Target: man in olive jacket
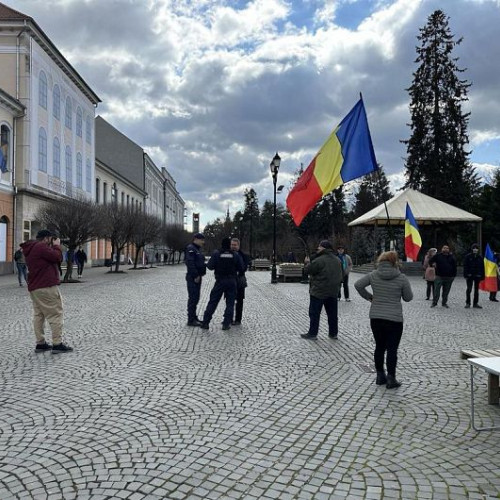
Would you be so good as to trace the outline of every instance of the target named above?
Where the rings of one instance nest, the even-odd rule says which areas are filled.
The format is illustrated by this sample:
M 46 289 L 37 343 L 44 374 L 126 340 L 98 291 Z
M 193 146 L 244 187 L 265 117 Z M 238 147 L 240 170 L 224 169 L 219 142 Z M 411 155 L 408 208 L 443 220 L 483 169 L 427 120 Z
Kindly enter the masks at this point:
M 305 262 L 305 271 L 310 277 L 310 300 L 309 309 L 310 325 L 308 333 L 301 335 L 302 338 L 314 340 L 317 339 L 321 311 L 324 305 L 328 317 L 329 333 L 330 338 L 337 338 L 338 332 L 338 309 L 337 298 L 343 277 L 342 265 L 339 258 L 334 253 L 331 243 L 326 240 L 322 240 L 318 247 L 316 257 L 311 263 L 307 256 Z

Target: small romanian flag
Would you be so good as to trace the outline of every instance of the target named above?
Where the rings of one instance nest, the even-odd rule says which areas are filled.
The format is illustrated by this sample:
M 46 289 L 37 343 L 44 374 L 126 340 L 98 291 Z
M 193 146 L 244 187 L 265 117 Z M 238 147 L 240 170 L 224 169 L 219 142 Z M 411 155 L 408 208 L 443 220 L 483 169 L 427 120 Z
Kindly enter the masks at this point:
M 422 245 L 422 241 L 419 233 L 418 226 L 410 208 L 409 204 L 407 202 L 406 206 L 405 227 L 405 252 L 406 256 L 414 261 L 418 261 L 418 254 Z
M 497 269 L 497 265 L 493 252 L 488 243 L 486 246 L 484 261 L 485 275 L 485 279 L 479 283 L 479 288 L 484 291 L 494 292 L 498 291 Z
M 332 133 L 304 172 L 288 195 L 286 203 L 295 224 L 299 226 L 304 218 L 322 197 L 347 182 L 377 170 L 377 165 L 363 102 L 361 98 L 349 113 Z

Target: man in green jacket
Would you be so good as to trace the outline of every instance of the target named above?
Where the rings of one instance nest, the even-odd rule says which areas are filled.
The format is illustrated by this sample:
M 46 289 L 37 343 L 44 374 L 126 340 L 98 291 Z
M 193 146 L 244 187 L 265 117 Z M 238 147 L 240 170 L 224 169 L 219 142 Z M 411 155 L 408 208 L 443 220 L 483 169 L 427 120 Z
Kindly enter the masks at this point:
M 338 335 L 338 309 L 337 298 L 343 278 L 342 266 L 340 260 L 333 251 L 331 243 L 327 239 L 320 242 L 317 251 L 316 256 L 312 262 L 306 256 L 305 263 L 305 271 L 310 277 L 310 300 L 309 309 L 310 325 L 308 333 L 300 335 L 303 339 L 317 340 L 321 311 L 324 305 L 328 317 L 329 333 L 330 338 L 336 339 Z

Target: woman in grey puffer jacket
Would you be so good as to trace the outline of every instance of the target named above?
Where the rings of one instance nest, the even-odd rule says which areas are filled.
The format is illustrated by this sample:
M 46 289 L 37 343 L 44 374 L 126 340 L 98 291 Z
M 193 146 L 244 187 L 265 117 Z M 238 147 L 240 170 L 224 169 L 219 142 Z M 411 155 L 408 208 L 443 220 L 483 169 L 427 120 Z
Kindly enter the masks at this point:
M 369 318 L 376 345 L 374 355 L 375 366 L 377 371 L 376 385 L 386 384 L 387 389 L 397 388 L 402 384 L 396 380 L 397 350 L 402 336 L 403 326 L 403 319 L 401 298 L 406 302 L 413 300 L 413 293 L 409 282 L 406 276 L 400 272 L 397 252 L 391 251 L 382 253 L 379 257 L 377 269 L 357 281 L 354 286 L 360 295 L 371 303 Z M 384 370 L 384 358 L 387 351 L 387 376 Z M 372 293 L 366 290 L 369 285 L 372 289 Z

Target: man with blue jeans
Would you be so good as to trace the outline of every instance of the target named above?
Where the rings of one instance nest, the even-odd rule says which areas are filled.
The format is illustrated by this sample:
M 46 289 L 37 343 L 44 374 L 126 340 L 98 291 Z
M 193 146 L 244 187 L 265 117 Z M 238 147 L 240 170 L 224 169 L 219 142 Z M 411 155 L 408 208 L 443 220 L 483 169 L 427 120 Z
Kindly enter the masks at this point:
M 310 296 L 309 313 L 310 321 L 309 332 L 300 336 L 305 339 L 316 340 L 318 335 L 321 311 L 324 305 L 328 317 L 329 333 L 329 338 L 337 338 L 338 334 L 338 310 L 337 297 L 343 278 L 342 266 L 340 261 L 333 251 L 331 242 L 324 240 L 319 243 L 315 259 L 311 261 L 307 256 L 305 260 L 305 273 L 310 275 Z
M 443 307 L 448 308 L 447 302 L 449 293 L 451 289 L 452 284 L 457 273 L 457 265 L 454 256 L 450 253 L 450 249 L 448 245 L 443 245 L 441 253 L 438 253 L 429 260 L 429 265 L 435 267 L 436 271 L 436 277 L 434 283 L 434 297 L 431 307 L 436 307 L 440 297 L 441 289 L 443 289 L 442 304 Z

